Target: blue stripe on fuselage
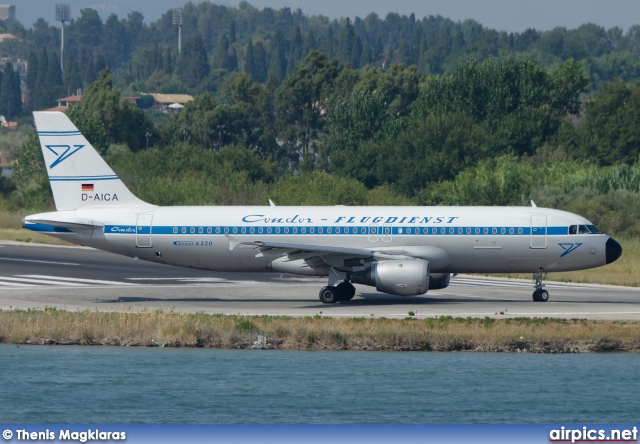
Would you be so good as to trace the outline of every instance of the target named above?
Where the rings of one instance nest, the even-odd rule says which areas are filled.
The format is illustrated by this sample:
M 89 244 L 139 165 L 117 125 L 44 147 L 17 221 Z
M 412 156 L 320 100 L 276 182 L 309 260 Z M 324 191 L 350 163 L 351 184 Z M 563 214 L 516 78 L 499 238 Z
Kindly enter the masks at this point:
M 548 227 L 545 234 L 545 227 L 526 227 L 433 227 L 387 226 L 381 225 L 376 227 L 364 226 L 267 226 L 260 227 L 250 226 L 151 226 L 105 225 L 104 234 L 149 234 L 149 227 L 153 235 L 207 235 L 240 234 L 282 235 L 329 235 L 396 236 L 400 235 L 475 236 L 521 236 L 564 235 L 568 235 L 568 226 Z

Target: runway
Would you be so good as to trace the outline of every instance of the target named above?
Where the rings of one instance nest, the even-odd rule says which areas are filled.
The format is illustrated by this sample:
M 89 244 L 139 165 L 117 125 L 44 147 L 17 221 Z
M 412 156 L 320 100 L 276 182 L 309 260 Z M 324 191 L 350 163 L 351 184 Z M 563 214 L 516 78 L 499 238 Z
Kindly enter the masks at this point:
M 357 294 L 353 300 L 334 304 L 322 304 L 318 299 L 318 291 L 327 281 L 323 279 L 273 273 L 221 273 L 168 266 L 136 260 L 88 248 L 56 247 L 0 241 L 0 310 L 54 307 L 67 310 L 130 311 L 157 310 L 253 315 L 325 316 L 344 317 L 406 317 L 411 310 L 419 317 L 451 316 L 458 317 L 549 317 L 620 320 L 640 320 L 640 288 L 546 282 L 546 288 L 551 295 L 548 303 L 534 303 L 531 299 L 533 284 L 529 281 L 467 276 L 455 276 L 448 288 L 430 292 L 422 296 L 406 298 L 379 293 L 371 287 L 357 285 Z

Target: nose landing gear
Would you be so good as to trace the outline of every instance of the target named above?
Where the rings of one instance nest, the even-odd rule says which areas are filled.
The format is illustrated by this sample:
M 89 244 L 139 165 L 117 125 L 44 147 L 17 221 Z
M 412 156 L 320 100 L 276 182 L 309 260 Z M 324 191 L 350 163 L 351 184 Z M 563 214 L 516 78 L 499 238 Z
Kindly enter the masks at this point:
M 538 272 L 533 274 L 533 278 L 535 287 L 535 291 L 533 293 L 532 297 L 534 302 L 547 302 L 549 298 L 549 293 L 542 288 L 544 287 L 543 280 L 543 272 L 546 278 L 546 273 L 543 268 L 540 268 Z

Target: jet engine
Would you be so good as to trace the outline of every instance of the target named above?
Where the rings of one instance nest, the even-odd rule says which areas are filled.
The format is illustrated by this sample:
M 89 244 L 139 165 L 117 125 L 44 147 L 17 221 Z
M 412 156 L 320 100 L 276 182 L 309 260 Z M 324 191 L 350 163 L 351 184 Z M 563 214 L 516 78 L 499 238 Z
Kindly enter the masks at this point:
M 418 259 L 416 260 L 387 260 L 374 263 L 369 270 L 351 275 L 351 282 L 366 285 L 375 286 L 378 291 L 403 296 L 419 295 L 426 293 L 429 288 L 429 262 Z
M 450 282 L 450 273 L 431 273 L 428 281 L 429 285 L 428 289 L 431 290 L 443 289 L 449 286 Z

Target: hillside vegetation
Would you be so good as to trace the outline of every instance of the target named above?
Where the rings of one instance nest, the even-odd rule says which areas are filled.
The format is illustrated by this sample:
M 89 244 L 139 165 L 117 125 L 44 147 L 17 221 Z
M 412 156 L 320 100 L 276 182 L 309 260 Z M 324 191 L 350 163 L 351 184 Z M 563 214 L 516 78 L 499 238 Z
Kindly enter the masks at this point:
M 56 98 L 84 87 L 82 101 L 67 113 L 133 191 L 148 202 L 165 205 L 265 205 L 269 197 L 279 205 L 529 205 L 529 201 L 582 214 L 607 233 L 632 239 L 640 233 L 640 126 L 640 87 L 635 84 L 640 31 L 584 25 L 572 31 L 561 28 L 547 32 L 499 33 L 470 20 L 458 24 L 442 17 L 414 18 L 390 14 L 383 19 L 373 15 L 351 21 L 304 15 L 301 11 L 257 9 L 243 1 L 238 8 L 188 3 L 184 8 L 184 46 L 178 56 L 175 46 L 176 30 L 169 11 L 158 21 L 147 26 L 136 12 L 121 20 L 112 15 L 103 22 L 95 10 L 85 9 L 68 25 L 65 68 L 60 75 L 57 29 L 40 19 L 30 30 L 13 23 L 11 31 L 21 38 L 0 44 L 2 53 L 29 58 L 27 99 L 19 116 L 51 105 Z M 0 177 L 0 211 L 19 212 L 51 209 L 52 201 L 35 133 L 23 132 L 4 152 L 3 163 L 15 162 L 12 177 Z M 179 114 L 156 113 L 143 98 L 134 105 L 124 96 L 144 91 L 191 93 L 195 96 Z M 9 92 L 16 76 L 4 75 L 3 84 Z

